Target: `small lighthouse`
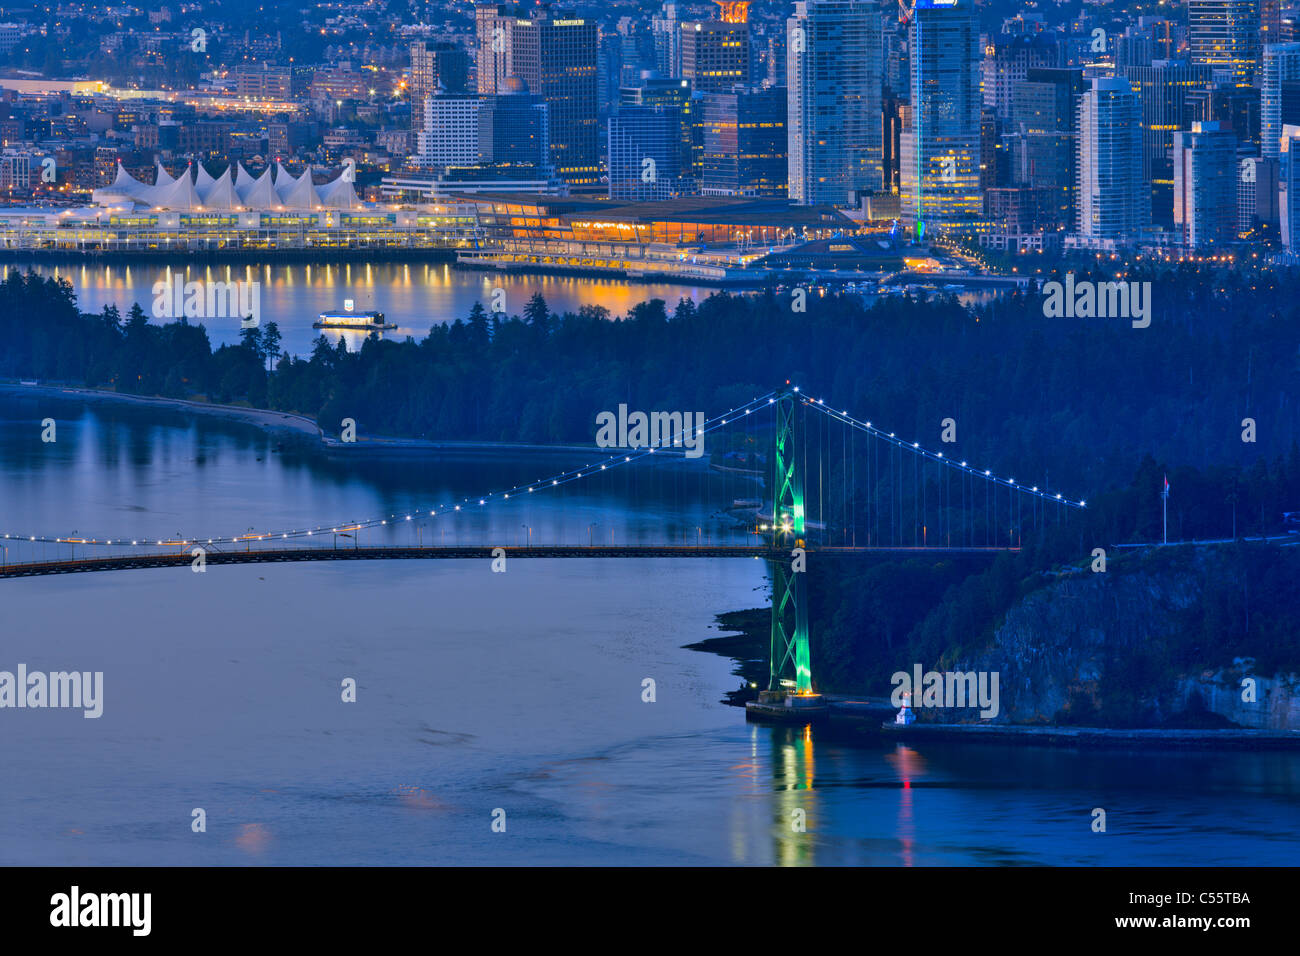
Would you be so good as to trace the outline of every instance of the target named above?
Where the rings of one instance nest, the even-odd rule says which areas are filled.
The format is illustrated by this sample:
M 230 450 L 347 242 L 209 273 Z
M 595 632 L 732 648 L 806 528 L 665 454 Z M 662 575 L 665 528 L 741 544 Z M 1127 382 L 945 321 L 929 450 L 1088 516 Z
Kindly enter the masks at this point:
M 910 701 L 910 693 L 904 694 L 903 704 L 895 717 L 894 723 L 898 725 L 909 725 L 915 722 L 915 716 L 912 712 L 909 705 Z

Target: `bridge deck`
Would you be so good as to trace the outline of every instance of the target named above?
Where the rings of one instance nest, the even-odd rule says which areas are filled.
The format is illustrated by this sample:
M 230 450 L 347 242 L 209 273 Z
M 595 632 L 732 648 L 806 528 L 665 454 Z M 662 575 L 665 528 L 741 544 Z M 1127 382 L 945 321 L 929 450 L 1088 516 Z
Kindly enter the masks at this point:
M 492 546 L 431 546 L 425 547 L 290 548 L 220 551 L 207 547 L 204 556 L 205 563 L 212 565 L 348 560 L 472 559 L 491 559 L 496 548 Z M 622 546 L 562 546 L 500 547 L 509 558 L 750 558 L 789 560 L 791 551 L 764 546 Z M 189 566 L 195 560 L 189 551 L 108 556 L 60 561 L 13 563 L 0 568 L 0 578 L 9 578 L 85 572 Z M 806 549 L 809 554 L 838 555 L 940 555 L 993 556 L 1010 548 L 828 547 Z

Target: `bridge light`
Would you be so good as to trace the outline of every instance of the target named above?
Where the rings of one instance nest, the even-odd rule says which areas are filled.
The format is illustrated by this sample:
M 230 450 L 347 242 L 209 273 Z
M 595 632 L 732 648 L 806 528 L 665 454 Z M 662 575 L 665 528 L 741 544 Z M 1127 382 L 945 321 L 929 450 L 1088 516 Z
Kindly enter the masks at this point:
M 1037 486 L 1033 486 L 1031 490 L 1034 492 L 1038 492 L 1038 490 L 1039 490 Z
M 1061 494 L 1057 493 L 1055 497 L 1058 499 L 1060 499 L 1062 498 Z
M 938 458 L 943 458 L 943 454 L 944 453 L 940 452 L 936 454 Z
M 1079 505 L 1082 507 L 1086 507 L 1086 502 L 1082 500 L 1080 500 Z
M 962 468 L 963 467 L 967 467 L 967 462 L 963 460 L 961 463 Z
M 990 471 L 986 469 L 984 473 L 985 476 L 989 476 L 991 473 Z

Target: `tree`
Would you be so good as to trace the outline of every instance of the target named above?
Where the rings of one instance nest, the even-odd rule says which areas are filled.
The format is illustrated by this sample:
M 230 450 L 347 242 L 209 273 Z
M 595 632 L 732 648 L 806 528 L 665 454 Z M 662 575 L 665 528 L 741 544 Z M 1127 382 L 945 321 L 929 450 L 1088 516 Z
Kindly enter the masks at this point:
M 262 337 L 261 353 L 268 365 L 268 371 L 271 364 L 279 355 L 281 336 L 276 322 L 271 321 L 266 324 Z

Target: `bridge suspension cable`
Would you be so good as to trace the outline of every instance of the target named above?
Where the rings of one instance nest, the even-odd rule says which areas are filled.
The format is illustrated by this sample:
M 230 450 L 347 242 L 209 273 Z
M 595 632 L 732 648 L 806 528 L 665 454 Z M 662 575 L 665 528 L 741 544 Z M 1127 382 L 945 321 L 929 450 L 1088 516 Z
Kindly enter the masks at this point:
M 266 542 L 338 534 L 479 510 L 493 504 L 561 487 L 646 458 L 669 448 L 664 445 L 624 450 L 602 460 L 505 489 L 373 517 L 302 528 L 265 531 L 250 530 L 232 535 L 104 536 L 57 535 L 4 532 L 1 539 L 18 542 L 63 545 L 100 545 L 118 547 L 179 547 Z M 695 430 L 698 437 L 744 420 L 747 425 L 757 411 L 769 409 L 788 396 L 800 405 L 890 445 L 889 538 L 894 545 L 903 545 L 904 522 L 902 481 L 891 476 L 902 474 L 904 450 L 914 455 L 914 546 L 928 543 L 917 539 L 917 530 L 928 528 L 928 485 L 922 489 L 920 467 L 922 461 L 958 472 L 962 477 L 962 505 L 973 504 L 977 479 L 985 482 L 987 511 L 992 504 L 988 493 L 998 486 L 1041 501 L 1081 510 L 1087 505 L 1004 477 L 906 441 L 872 424 L 803 394 L 798 386 L 773 390 L 707 420 Z M 882 546 L 880 530 L 881 510 L 877 487 L 883 477 L 877 449 L 868 449 L 865 460 L 870 498 L 866 506 L 868 545 Z M 847 472 L 841 477 L 844 496 L 842 521 L 853 530 L 846 532 L 846 542 L 857 538 L 856 449 L 850 446 L 852 484 Z M 819 458 L 817 473 L 819 519 L 823 516 L 825 486 L 831 479 Z M 672 435 L 671 447 L 684 447 L 690 424 L 684 421 L 683 428 Z M 963 543 L 975 546 L 974 517 L 968 516 L 969 527 L 961 530 Z M 825 432 L 819 432 L 819 456 L 831 441 Z M 807 442 L 803 443 L 804 472 L 807 476 Z M 872 541 L 870 518 L 875 517 L 877 530 Z

